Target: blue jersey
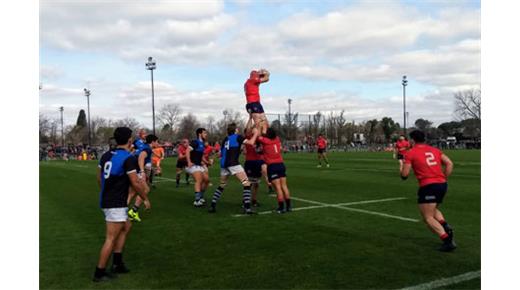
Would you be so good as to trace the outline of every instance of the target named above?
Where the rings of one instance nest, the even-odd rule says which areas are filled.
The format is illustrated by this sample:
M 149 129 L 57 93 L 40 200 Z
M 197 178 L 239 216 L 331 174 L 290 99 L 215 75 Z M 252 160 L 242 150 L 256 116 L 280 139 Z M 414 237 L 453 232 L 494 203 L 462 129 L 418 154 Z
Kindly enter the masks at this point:
M 239 159 L 241 152 L 241 146 L 245 139 L 242 135 L 234 134 L 228 136 L 224 139 L 223 144 L 221 151 L 222 156 L 220 162 L 221 168 L 224 168 L 238 165 L 240 164 Z
M 138 160 L 140 153 L 144 151 L 145 152 L 147 153 L 147 157 L 145 159 L 145 164 L 151 163 L 152 151 L 152 150 L 149 144 L 145 143 L 143 143 L 142 147 L 134 152 L 135 155 Z
M 136 171 L 138 167 L 136 157 L 126 150 L 118 147 L 116 150 L 107 152 L 102 156 L 98 165 L 101 170 L 101 181 L 100 204 L 100 208 L 110 208 L 127 207 L 127 202 L 128 192 L 130 185 L 130 181 L 128 174 Z
M 204 142 L 198 139 L 191 141 L 189 147 L 190 145 L 190 159 L 193 164 L 201 166 L 202 164 L 202 159 L 205 147 Z
M 134 153 L 134 155 L 138 156 L 139 152 L 138 154 L 137 151 L 141 150 L 146 143 L 142 139 L 138 138 L 134 141 L 133 145 L 135 150 Z

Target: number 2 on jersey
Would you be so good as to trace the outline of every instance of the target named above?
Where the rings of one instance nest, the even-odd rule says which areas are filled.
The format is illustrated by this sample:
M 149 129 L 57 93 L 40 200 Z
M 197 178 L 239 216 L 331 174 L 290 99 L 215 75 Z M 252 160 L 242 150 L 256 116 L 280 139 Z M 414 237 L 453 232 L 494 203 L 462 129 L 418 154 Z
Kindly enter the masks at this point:
M 112 163 L 113 162 L 109 161 L 105 163 L 103 171 L 104 171 L 104 177 L 105 179 L 109 178 L 112 165 Z
M 437 160 L 436 162 L 435 157 L 433 153 L 431 152 L 425 152 L 426 157 L 426 161 L 427 165 L 432 166 L 438 165 L 437 164 Z

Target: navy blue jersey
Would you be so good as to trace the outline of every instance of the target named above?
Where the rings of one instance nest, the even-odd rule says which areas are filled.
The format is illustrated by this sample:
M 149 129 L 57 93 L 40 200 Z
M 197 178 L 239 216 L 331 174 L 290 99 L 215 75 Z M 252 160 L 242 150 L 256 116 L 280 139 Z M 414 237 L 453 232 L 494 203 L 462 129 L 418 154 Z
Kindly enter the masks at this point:
M 138 160 L 138 158 L 141 152 L 143 152 L 143 151 L 147 153 L 147 158 L 146 156 L 144 164 L 151 163 L 152 151 L 151 147 L 149 144 L 143 143 L 143 144 L 140 149 L 136 150 L 134 154 Z
M 241 146 L 245 139 L 242 135 L 234 134 L 227 136 L 223 141 L 223 145 L 221 150 L 222 154 L 221 161 L 221 168 L 224 168 L 232 166 L 239 165 L 240 164 L 239 159 L 241 152 Z
M 190 147 L 190 159 L 193 164 L 202 166 L 202 159 L 205 147 L 204 142 L 198 139 L 194 140 L 192 140 L 189 145 Z
M 119 148 L 114 151 L 107 152 L 100 158 L 99 167 L 101 170 L 101 181 L 100 204 L 100 208 L 111 208 L 126 207 L 129 188 L 130 186 L 130 180 L 127 174 L 136 171 L 138 167 L 136 158 L 131 153 L 124 149 Z

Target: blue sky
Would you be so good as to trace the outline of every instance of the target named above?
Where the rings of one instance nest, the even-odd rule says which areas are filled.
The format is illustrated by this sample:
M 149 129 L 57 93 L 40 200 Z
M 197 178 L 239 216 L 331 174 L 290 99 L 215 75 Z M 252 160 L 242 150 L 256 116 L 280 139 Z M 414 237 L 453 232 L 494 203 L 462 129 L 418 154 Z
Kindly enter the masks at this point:
M 65 106 L 65 123 L 73 123 L 80 109 L 85 108 L 86 102 L 81 90 L 87 86 L 91 89 L 91 116 L 114 119 L 133 117 L 146 126 L 151 126 L 150 74 L 143 66 L 148 56 L 154 56 L 158 69 L 154 72 L 156 88 L 156 110 L 168 103 L 179 103 L 184 113 L 193 112 L 202 119 L 212 115 L 221 119 L 222 109 L 232 109 L 244 113 L 243 84 L 251 69 L 265 67 L 271 71 L 271 81 L 261 86 L 262 101 L 268 114 L 287 111 L 287 98 L 293 98 L 293 109 L 303 113 L 346 110 L 347 119 L 359 121 L 388 116 L 400 121 L 402 117 L 402 75 L 408 75 L 407 100 L 411 122 L 418 118 L 427 118 L 438 124 L 453 119 L 453 93 L 460 90 L 480 87 L 480 2 L 476 1 L 278 1 L 148 1 L 146 5 L 141 1 L 40 1 L 40 78 L 43 88 L 40 92 L 40 112 L 55 118 L 59 106 Z

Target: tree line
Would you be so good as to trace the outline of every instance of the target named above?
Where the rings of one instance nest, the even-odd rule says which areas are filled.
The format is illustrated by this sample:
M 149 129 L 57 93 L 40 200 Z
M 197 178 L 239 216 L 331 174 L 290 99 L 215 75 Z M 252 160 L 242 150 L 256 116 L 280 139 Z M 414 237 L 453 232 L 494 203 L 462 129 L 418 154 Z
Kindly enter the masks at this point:
M 347 121 L 345 110 L 338 112 L 318 113 L 311 115 L 302 115 L 298 113 L 286 113 L 270 120 L 270 125 L 278 130 L 282 140 L 301 140 L 308 136 L 326 135 L 332 145 L 344 145 L 359 141 L 356 134 L 363 134 L 367 143 L 372 144 L 384 144 L 394 141 L 402 131 L 401 125 L 390 117 L 369 120 L 357 123 Z M 202 120 L 191 113 L 183 114 L 181 107 L 174 103 L 162 106 L 157 115 L 158 126 L 156 133 L 162 141 L 176 142 L 183 138 L 193 138 L 193 132 L 199 127 L 204 127 L 208 130 L 210 142 L 221 141 L 225 136 L 227 123 L 236 122 L 240 127 L 244 127 L 247 120 L 240 113 L 230 109 L 224 110 L 224 116 L 218 119 L 211 115 Z M 480 108 L 480 90 L 467 90 L 454 93 L 455 108 L 454 115 L 456 120 L 443 123 L 436 127 L 427 119 L 419 118 L 414 123 L 414 127 L 407 128 L 408 133 L 415 128 L 425 131 L 429 140 L 444 139 L 450 136 L 454 136 L 458 139 L 475 139 L 480 138 L 481 119 Z M 135 132 L 139 129 L 145 127 L 133 118 L 127 118 L 115 120 L 98 117 L 94 117 L 91 121 L 91 144 L 96 145 L 106 144 L 116 127 L 127 126 Z M 88 144 L 88 125 L 85 110 L 80 110 L 76 123 L 64 127 L 63 144 Z M 50 118 L 40 113 L 39 118 L 39 143 L 46 143 L 61 144 L 62 140 L 60 120 Z M 153 131 L 149 128 L 145 128 L 149 132 Z

